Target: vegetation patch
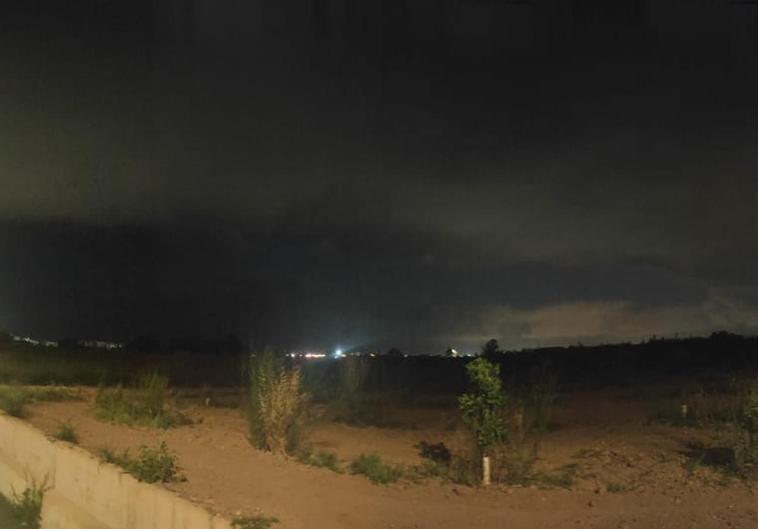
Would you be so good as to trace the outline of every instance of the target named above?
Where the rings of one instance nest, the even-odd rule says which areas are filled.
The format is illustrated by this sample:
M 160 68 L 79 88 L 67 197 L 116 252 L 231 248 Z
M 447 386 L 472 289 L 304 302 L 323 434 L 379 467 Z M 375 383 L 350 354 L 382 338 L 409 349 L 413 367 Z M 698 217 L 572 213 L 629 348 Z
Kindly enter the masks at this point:
M 284 359 L 267 352 L 253 359 L 250 366 L 250 380 L 248 410 L 248 423 L 251 443 L 260 449 L 278 453 L 294 454 L 301 443 L 304 400 L 300 386 L 300 372 L 298 368 L 287 368 Z
M 490 448 L 504 440 L 506 433 L 506 429 L 503 419 L 503 410 L 505 403 L 505 397 L 502 393 L 500 375 L 500 366 L 487 361 L 484 357 L 480 357 L 466 365 L 466 371 L 472 386 L 472 392 L 460 395 L 459 404 L 464 422 L 472 432 L 481 451 L 486 454 Z
M 47 487 L 46 483 L 38 484 L 35 480 L 31 480 L 29 485 L 20 495 L 13 490 L 9 502 L 12 515 L 19 522 L 22 527 L 33 529 L 39 529 L 40 525 L 42 504 Z
M 302 463 L 312 466 L 326 468 L 338 473 L 344 472 L 340 465 L 339 459 L 335 453 L 324 451 L 318 451 L 314 453 L 310 450 L 303 450 L 297 455 L 297 460 Z
M 34 402 L 47 401 L 56 401 L 81 400 L 81 393 L 77 390 L 69 388 L 57 387 L 27 387 L 16 384 L 9 385 L 0 385 L 0 408 L 7 414 L 14 417 L 23 418 L 26 414 L 25 406 Z
M 603 450 L 596 448 L 582 448 L 572 455 L 572 458 L 579 459 L 595 459 L 600 457 L 604 454 Z
M 65 421 L 60 423 L 57 430 L 52 436 L 56 439 L 74 444 L 78 444 L 78 437 L 73 426 L 70 421 Z
M 0 386 L 0 408 L 8 415 L 22 419 L 25 415 L 25 405 L 31 400 L 28 390 L 20 386 Z
M 377 453 L 364 454 L 359 455 L 351 464 L 350 469 L 351 473 L 364 475 L 374 483 L 381 484 L 387 484 L 397 482 L 403 475 L 403 470 L 399 467 L 385 463 Z
M 235 518 L 232 522 L 232 526 L 238 529 L 269 529 L 274 524 L 280 521 L 274 517 L 268 517 L 260 515 L 250 517 L 241 517 Z
M 608 482 L 606 485 L 606 491 L 610 493 L 621 493 L 633 490 L 633 487 L 621 483 L 615 482 Z
M 168 385 L 168 379 L 162 376 L 156 371 L 150 371 L 139 376 L 134 387 L 126 389 L 120 386 L 112 388 L 99 387 L 95 399 L 95 414 L 98 419 L 129 425 L 136 425 L 168 428 L 186 421 L 179 413 L 169 411 L 166 406 L 166 392 Z
M 141 481 L 149 483 L 168 483 L 186 480 L 179 473 L 175 455 L 169 450 L 163 441 L 158 448 L 150 448 L 143 445 L 138 448 L 138 457 L 132 458 L 126 450 L 120 455 L 106 449 L 100 449 L 101 459 L 105 462 L 117 465 Z
M 450 463 L 452 456 L 451 452 L 443 442 L 432 444 L 425 441 L 422 441 L 415 446 L 419 449 L 419 456 L 423 458 L 437 463 L 441 463 L 447 465 Z
M 709 445 L 699 441 L 689 441 L 682 453 L 685 457 L 685 467 L 690 473 L 700 466 L 712 468 L 727 476 L 731 476 L 746 480 L 755 480 L 758 476 L 758 384 L 753 382 L 744 385 L 740 391 L 730 397 L 731 420 L 717 420 L 706 424 L 718 432 L 718 441 Z
M 573 463 L 562 466 L 552 473 L 538 472 L 532 475 L 529 481 L 534 484 L 540 487 L 551 488 L 564 488 L 568 489 L 572 487 L 575 481 L 575 478 L 579 468 L 577 464 Z

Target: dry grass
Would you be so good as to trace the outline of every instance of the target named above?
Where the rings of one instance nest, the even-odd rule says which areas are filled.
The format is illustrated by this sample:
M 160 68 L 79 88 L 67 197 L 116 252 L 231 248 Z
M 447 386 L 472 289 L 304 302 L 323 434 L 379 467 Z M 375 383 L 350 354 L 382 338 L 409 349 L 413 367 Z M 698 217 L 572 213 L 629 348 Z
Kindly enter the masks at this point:
M 300 389 L 301 377 L 299 368 L 288 369 L 269 354 L 265 354 L 251 366 L 249 413 L 248 416 L 251 441 L 258 448 L 277 453 L 288 454 L 295 453 L 300 443 L 303 406 L 303 396 Z

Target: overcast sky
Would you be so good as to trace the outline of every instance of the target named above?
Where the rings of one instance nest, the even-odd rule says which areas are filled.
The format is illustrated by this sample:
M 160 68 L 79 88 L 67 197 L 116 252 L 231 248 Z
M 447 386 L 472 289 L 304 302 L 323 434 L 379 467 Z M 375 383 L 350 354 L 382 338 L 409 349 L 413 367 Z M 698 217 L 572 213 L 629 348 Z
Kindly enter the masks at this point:
M 0 26 L 0 326 L 32 335 L 125 338 L 144 333 L 218 335 L 234 332 L 252 344 L 299 348 L 395 346 L 410 352 L 438 352 L 450 346 L 473 351 L 492 336 L 509 349 L 551 344 L 590 343 L 707 333 L 718 329 L 758 333 L 758 178 L 758 5 L 728 2 L 558 0 L 504 1 L 425 0 L 193 1 L 111 3 L 94 1 L 3 5 Z

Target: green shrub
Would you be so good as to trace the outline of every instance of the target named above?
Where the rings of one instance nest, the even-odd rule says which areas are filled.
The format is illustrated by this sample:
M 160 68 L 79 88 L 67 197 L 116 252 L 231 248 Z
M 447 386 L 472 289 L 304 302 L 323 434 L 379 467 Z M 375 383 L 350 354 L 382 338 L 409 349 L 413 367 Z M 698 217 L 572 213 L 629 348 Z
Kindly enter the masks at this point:
M 57 431 L 53 435 L 56 439 L 74 444 L 78 444 L 78 437 L 73 426 L 70 421 L 66 421 L 59 424 Z
M 274 524 L 280 522 L 276 517 L 267 517 L 260 515 L 251 517 L 243 517 L 235 518 L 232 522 L 232 526 L 239 529 L 269 529 Z
M 151 370 L 142 373 L 138 378 L 137 383 L 137 387 L 141 394 L 142 400 L 142 404 L 146 413 L 153 417 L 161 416 L 165 411 L 164 407 L 165 401 L 166 391 L 168 387 L 168 378 L 163 376 L 156 370 Z
M 131 458 L 127 449 L 120 455 L 106 449 L 100 449 L 101 460 L 119 466 L 139 480 L 149 483 L 167 483 L 185 480 L 179 473 L 179 469 L 175 462 L 176 458 L 174 454 L 168 450 L 167 445 L 163 441 L 157 449 L 147 447 L 143 445 L 138 448 L 138 458 Z
M 280 453 L 294 454 L 301 443 L 302 427 L 302 416 L 304 399 L 300 389 L 300 372 L 298 368 L 287 368 L 281 358 L 276 357 L 271 353 L 265 353 L 251 360 L 248 412 L 248 423 L 251 443 L 259 449 Z
M 350 467 L 351 473 L 364 475 L 370 480 L 375 483 L 382 484 L 388 484 L 398 481 L 403 475 L 403 471 L 398 467 L 384 463 L 379 455 L 375 453 L 365 454 L 360 455 L 351 463 Z
M 22 527 L 37 529 L 40 527 L 42 505 L 45 493 L 47 488 L 45 483 L 38 484 L 32 479 L 29 486 L 20 494 L 12 491 L 10 503 L 13 516 L 19 521 Z
M 99 385 L 95 398 L 95 414 L 98 419 L 130 425 L 138 425 L 168 428 L 180 422 L 181 418 L 178 414 L 169 412 L 165 405 L 165 395 L 168 384 L 168 379 L 162 376 L 156 371 L 150 371 L 139 376 L 134 387 L 127 389 L 120 386 L 113 388 L 106 388 Z
M 6 386 L 0 386 L 0 408 L 7 414 L 14 417 L 21 418 L 25 417 L 25 406 L 31 399 L 29 392 L 23 387 L 15 385 L 10 385 Z
M 492 363 L 480 356 L 466 366 L 466 371 L 472 387 L 472 392 L 459 396 L 459 407 L 462 413 L 464 422 L 472 432 L 481 451 L 486 454 L 491 447 L 503 441 L 506 433 L 505 426 L 502 416 L 505 403 L 505 398 L 502 392 L 502 385 L 499 375 L 499 365 Z

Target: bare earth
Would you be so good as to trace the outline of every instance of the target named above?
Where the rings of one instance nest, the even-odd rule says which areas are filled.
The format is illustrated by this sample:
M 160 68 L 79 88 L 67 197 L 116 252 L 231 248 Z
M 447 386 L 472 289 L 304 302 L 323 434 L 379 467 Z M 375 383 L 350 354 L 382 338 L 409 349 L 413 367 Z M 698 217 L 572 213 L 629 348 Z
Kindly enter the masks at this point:
M 374 485 L 362 476 L 335 473 L 327 469 L 315 468 L 253 449 L 246 438 L 246 421 L 239 410 L 194 406 L 184 411 L 195 423 L 167 430 L 129 427 L 103 423 L 93 417 L 91 402 L 38 403 L 31 407 L 30 421 L 48 434 L 56 430 L 60 421 L 71 419 L 84 448 L 136 449 L 141 444 L 154 446 L 163 441 L 175 452 L 186 481 L 166 487 L 214 511 L 230 516 L 261 514 L 278 517 L 281 529 L 507 529 L 631 528 L 658 529 L 701 528 L 758 528 L 758 496 L 745 484 L 736 480 L 723 481 L 714 471 L 700 468 L 691 473 L 684 468 L 683 441 L 705 433 L 685 429 L 645 424 L 646 406 L 609 392 L 567 395 L 556 409 L 557 430 L 545 436 L 540 452 L 539 468 L 549 471 L 570 463 L 579 465 L 578 479 L 571 489 L 493 486 L 488 491 L 430 479 L 420 483 Z M 455 411 L 412 409 L 404 417 L 416 426 L 408 429 L 356 428 L 330 423 L 316 423 L 309 435 L 315 449 L 334 451 L 346 463 L 362 452 L 376 451 L 388 462 L 411 465 L 422 463 L 413 445 L 422 440 L 456 446 Z M 623 492 L 607 493 L 608 482 L 623 485 Z

